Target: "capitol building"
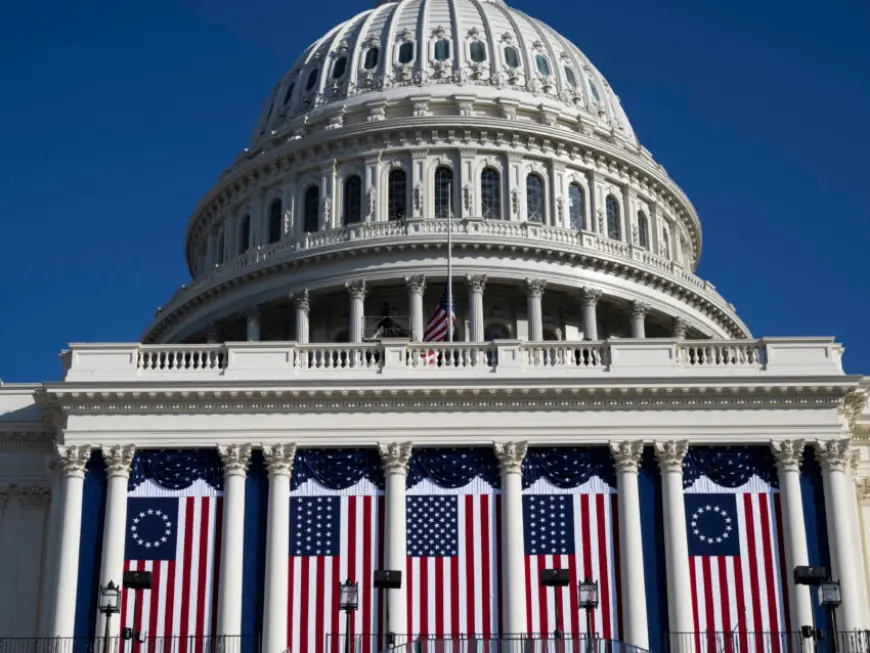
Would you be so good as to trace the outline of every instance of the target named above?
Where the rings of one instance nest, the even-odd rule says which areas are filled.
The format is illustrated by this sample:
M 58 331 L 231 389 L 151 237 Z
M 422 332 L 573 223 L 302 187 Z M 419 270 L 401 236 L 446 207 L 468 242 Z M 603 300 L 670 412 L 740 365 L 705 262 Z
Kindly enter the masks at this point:
M 702 249 L 701 221 L 689 198 L 639 140 L 614 89 L 579 49 L 556 30 L 501 0 L 359 0 L 362 11 L 313 41 L 272 88 L 248 142 L 194 208 L 183 234 L 189 277 L 156 313 L 137 343 L 73 343 L 62 354 L 62 380 L 0 386 L 0 653 L 782 653 L 865 653 L 870 647 L 870 378 L 844 374 L 842 345 L 830 338 L 757 338 L 711 282 L 695 275 Z

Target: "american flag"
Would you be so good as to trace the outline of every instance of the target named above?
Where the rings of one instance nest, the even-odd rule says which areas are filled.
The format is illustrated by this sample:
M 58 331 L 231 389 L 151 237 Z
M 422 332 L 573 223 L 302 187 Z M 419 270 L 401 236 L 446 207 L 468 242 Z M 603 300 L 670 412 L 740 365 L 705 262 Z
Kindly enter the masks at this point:
M 163 496 L 128 496 L 128 511 L 124 571 L 152 571 L 152 587 L 150 591 L 123 590 L 120 623 L 141 633 L 149 652 L 196 653 L 204 651 L 215 626 L 222 512 L 222 498 L 218 496 L 200 496 L 195 484 L 187 490 L 162 492 Z M 137 642 L 133 647 L 134 653 L 141 648 Z
M 530 634 L 552 635 L 557 628 L 568 636 L 580 637 L 588 632 L 587 622 L 578 605 L 578 581 L 586 579 L 598 580 L 600 602 L 594 613 L 594 635 L 608 639 L 619 639 L 621 619 L 618 595 L 619 584 L 617 506 L 615 493 L 584 492 L 582 485 L 576 494 L 528 494 L 523 497 L 526 579 L 527 627 Z M 569 569 L 570 585 L 566 587 L 541 587 L 540 572 L 544 569 Z
M 339 496 L 292 496 L 290 508 L 291 539 L 290 544 L 288 620 L 288 649 L 294 653 L 340 653 L 343 649 L 343 638 L 346 628 L 344 614 L 339 611 L 339 585 L 347 580 L 356 581 L 359 587 L 359 609 L 351 614 L 351 635 L 367 635 L 379 632 L 380 598 L 373 587 L 373 571 L 381 567 L 383 558 L 383 524 L 384 508 L 383 495 Z M 363 637 L 355 650 L 359 653 L 373 653 L 373 643 L 370 637 Z
M 721 638 L 717 641 L 713 634 L 734 633 L 734 637 L 726 639 L 726 649 L 739 650 L 743 653 L 764 649 L 771 653 L 777 653 L 780 647 L 776 637 L 770 638 L 771 650 L 762 638 L 751 638 L 747 633 L 776 633 L 789 632 L 786 599 L 782 580 L 784 576 L 780 506 L 778 494 L 770 491 L 730 492 L 693 492 L 690 488 L 685 495 L 685 503 L 697 652 L 712 653 L 722 648 Z M 718 487 L 707 481 L 705 489 Z
M 438 306 L 425 328 L 423 338 L 423 342 L 443 342 L 449 339 L 447 334 L 453 329 L 456 320 L 455 309 L 455 302 L 451 311 L 448 289 L 446 286 Z M 422 355 L 430 365 L 436 363 L 436 353 L 430 350 Z
M 499 632 L 499 519 L 498 494 L 445 494 L 411 496 L 407 497 L 407 527 L 408 551 L 406 592 L 408 609 L 409 631 L 412 637 L 443 637 L 461 635 L 497 636 Z

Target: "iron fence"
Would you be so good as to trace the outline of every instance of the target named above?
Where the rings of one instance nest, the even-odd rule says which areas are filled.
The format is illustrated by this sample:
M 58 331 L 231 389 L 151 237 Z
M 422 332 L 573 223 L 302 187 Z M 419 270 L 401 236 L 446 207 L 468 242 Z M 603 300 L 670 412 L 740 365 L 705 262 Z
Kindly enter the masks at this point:
M 470 635 L 460 635 L 444 637 L 372 634 L 374 635 L 357 634 L 349 636 L 327 634 L 324 653 L 648 653 L 641 649 L 622 642 L 594 637 L 567 635 L 527 635 L 490 637 Z
M 870 653 L 870 631 L 839 632 L 835 638 L 830 632 L 818 631 L 814 636 L 806 637 L 800 632 L 748 632 L 735 631 L 729 632 L 673 633 L 668 635 L 669 653 Z
M 150 637 L 146 634 L 136 639 L 124 639 L 120 637 L 102 638 L 0 638 L 0 653 L 260 653 L 260 638 L 256 636 L 205 636 L 201 635 L 162 637 Z

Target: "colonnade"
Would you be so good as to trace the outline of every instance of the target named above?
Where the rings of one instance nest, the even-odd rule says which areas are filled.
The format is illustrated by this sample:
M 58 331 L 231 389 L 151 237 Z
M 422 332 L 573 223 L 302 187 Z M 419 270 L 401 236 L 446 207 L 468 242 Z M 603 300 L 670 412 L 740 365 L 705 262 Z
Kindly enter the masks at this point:
M 854 484 L 850 472 L 851 452 L 848 439 L 813 442 L 822 469 L 833 576 L 840 582 L 843 600 L 838 612 L 841 630 L 850 631 L 870 627 L 863 567 L 855 570 L 856 561 L 864 559 L 859 543 Z M 649 645 L 638 473 L 646 441 L 613 441 L 609 444 L 617 479 L 621 589 L 624 641 L 646 650 Z M 290 522 L 290 482 L 297 449 L 294 443 L 262 446 L 269 477 L 263 644 L 265 653 L 282 653 L 286 648 Z M 660 469 L 670 633 L 694 632 L 691 580 L 683 485 L 683 465 L 690 444 L 684 440 L 651 442 Z M 73 637 L 85 467 L 92 453 L 89 446 L 59 446 L 58 451 L 62 470 L 61 509 L 56 566 L 51 575 L 55 580 L 50 636 Z M 503 633 L 509 634 L 526 632 L 526 601 L 522 499 L 522 470 L 528 442 L 504 442 L 493 445 L 501 476 L 503 612 Z M 224 466 L 224 507 L 218 607 L 218 635 L 241 635 L 242 571 L 245 479 L 251 456 L 252 444 L 236 444 L 217 447 Z M 811 564 L 803 515 L 800 473 L 806 443 L 801 440 L 780 440 L 770 442 L 779 478 L 786 569 Z M 127 487 L 134 451 L 132 446 L 102 446 L 108 476 L 107 497 L 99 584 L 120 580 L 123 572 Z M 378 445 L 385 476 L 385 568 L 406 571 L 406 480 L 413 448 L 410 442 L 393 442 Z M 785 575 L 793 630 L 813 623 L 809 587 L 795 585 L 791 573 Z M 395 590 L 388 595 L 388 630 L 400 634 L 407 632 L 407 592 Z

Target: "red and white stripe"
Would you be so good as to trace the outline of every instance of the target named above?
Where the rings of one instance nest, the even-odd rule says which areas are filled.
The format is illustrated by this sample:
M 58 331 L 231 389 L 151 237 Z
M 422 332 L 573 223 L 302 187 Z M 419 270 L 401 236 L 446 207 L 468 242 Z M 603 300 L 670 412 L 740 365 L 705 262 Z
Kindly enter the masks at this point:
M 615 493 L 583 493 L 573 495 L 573 507 L 575 555 L 525 555 L 526 581 L 527 625 L 529 634 L 552 635 L 557 628 L 568 636 L 578 637 L 587 634 L 588 628 L 585 613 L 581 613 L 578 603 L 578 582 L 587 578 L 598 581 L 600 602 L 593 615 L 595 636 L 607 639 L 619 639 L 621 628 L 621 616 L 618 592 L 620 584 L 618 538 L 617 497 Z M 571 584 L 567 587 L 541 587 L 540 570 L 547 569 L 569 569 Z M 557 601 L 561 608 L 562 624 L 557 624 Z
M 146 641 L 142 644 L 133 643 L 133 652 L 174 653 L 201 653 L 206 650 L 211 636 L 215 630 L 223 498 L 216 496 L 179 496 L 176 558 L 172 561 L 125 560 L 124 571 L 152 571 L 152 589 L 148 591 L 122 591 L 121 622 L 124 626 L 141 632 Z
M 340 653 L 344 650 L 345 616 L 339 609 L 339 584 L 350 578 L 359 583 L 359 609 L 351 614 L 351 635 L 364 635 L 354 649 L 358 653 L 375 653 L 378 644 L 370 635 L 379 632 L 380 615 L 383 609 L 383 599 L 373 587 L 373 571 L 383 566 L 384 496 L 341 496 L 340 551 L 339 556 L 291 556 L 289 564 L 288 638 L 287 645 L 292 653 Z
M 500 508 L 499 495 L 494 494 L 457 494 L 457 526 L 458 538 L 457 555 L 449 557 L 407 557 L 407 583 L 408 629 L 412 637 L 444 637 L 458 635 L 478 635 L 486 638 L 499 635 L 500 578 L 499 569 L 500 545 Z

